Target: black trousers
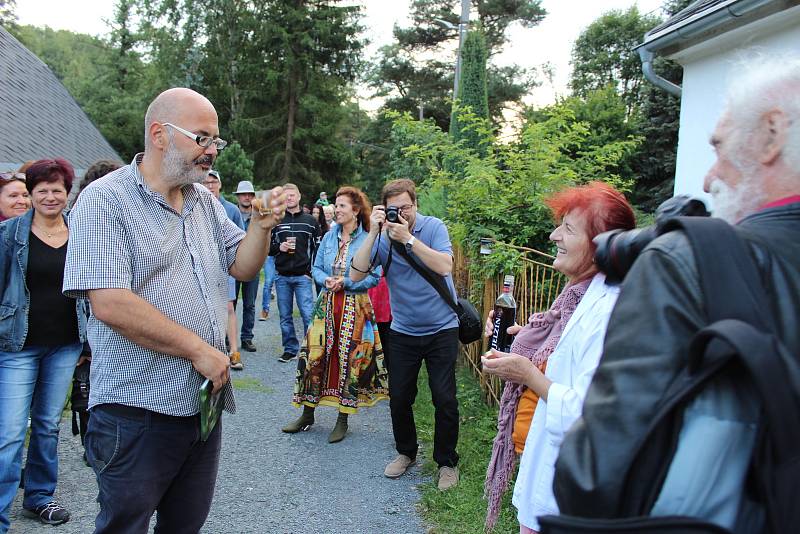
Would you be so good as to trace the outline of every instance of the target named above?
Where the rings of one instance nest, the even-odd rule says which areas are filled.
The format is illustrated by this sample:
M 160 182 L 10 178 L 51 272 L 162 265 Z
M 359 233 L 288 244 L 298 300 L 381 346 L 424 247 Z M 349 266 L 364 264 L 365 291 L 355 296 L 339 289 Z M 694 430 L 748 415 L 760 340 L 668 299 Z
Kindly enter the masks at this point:
M 390 350 L 389 345 L 390 332 L 391 322 L 377 322 L 377 325 L 384 355 L 384 362 L 388 369 L 389 354 Z
M 434 445 L 433 458 L 439 466 L 456 467 L 459 458 L 456 451 L 459 429 L 459 415 L 456 394 L 455 367 L 458 351 L 458 328 L 452 328 L 431 335 L 413 336 L 391 330 L 389 337 L 391 354 L 388 360 L 390 406 L 396 449 L 401 454 L 415 458 L 418 450 L 417 435 L 413 412 L 413 406 L 417 392 L 417 380 L 422 361 L 425 360 L 435 412 Z
M 176 417 L 159 414 L 144 409 L 112 404 L 102 404 L 92 408 L 86 440 L 87 457 L 95 472 L 99 488 L 98 501 L 101 508 L 95 522 L 95 534 L 146 534 L 153 512 L 158 513 L 154 533 L 177 534 L 195 534 L 200 531 L 210 510 L 218 468 L 221 439 L 221 419 L 217 424 L 206 442 L 200 441 L 199 416 Z

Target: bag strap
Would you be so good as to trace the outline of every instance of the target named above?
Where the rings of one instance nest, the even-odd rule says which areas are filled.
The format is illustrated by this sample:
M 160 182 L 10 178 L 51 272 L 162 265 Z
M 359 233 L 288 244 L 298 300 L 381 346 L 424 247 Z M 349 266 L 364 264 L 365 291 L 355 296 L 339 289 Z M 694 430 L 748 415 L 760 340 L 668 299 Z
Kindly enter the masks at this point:
M 714 323 L 698 332 L 690 343 L 690 366 L 700 365 L 696 360 L 702 359 L 704 365 L 735 358 L 744 366 L 756 387 L 766 415 L 777 458 L 781 461 L 800 455 L 800 427 L 794 423 L 800 419 L 800 403 L 796 394 L 800 389 L 800 366 L 772 332 L 761 330 L 746 322 L 734 319 L 725 319 Z
M 696 261 L 703 298 L 710 323 L 725 319 L 737 319 L 756 326 L 771 333 L 771 309 L 767 303 L 761 277 L 748 247 L 736 232 L 733 226 L 718 218 L 704 217 L 676 217 L 667 221 L 661 229 L 662 233 L 676 229 L 681 229 L 690 241 Z
M 408 252 L 405 247 L 396 241 L 392 241 L 392 246 L 399 254 L 405 258 L 409 265 L 423 277 L 439 294 L 458 316 L 459 312 L 458 306 L 449 291 L 443 277 L 435 275 L 426 267 L 419 264 Z

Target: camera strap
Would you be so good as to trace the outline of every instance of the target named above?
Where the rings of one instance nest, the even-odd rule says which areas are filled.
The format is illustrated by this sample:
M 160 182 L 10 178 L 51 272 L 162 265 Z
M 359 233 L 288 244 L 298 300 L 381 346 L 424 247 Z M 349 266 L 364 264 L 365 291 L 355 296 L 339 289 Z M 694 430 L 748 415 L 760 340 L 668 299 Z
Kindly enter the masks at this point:
M 391 241 L 391 245 L 390 249 L 396 249 L 399 254 L 407 261 L 409 265 L 423 277 L 439 294 L 458 316 L 460 312 L 458 306 L 446 285 L 444 277 L 434 273 L 427 267 L 418 263 L 408 252 L 403 245 L 396 241 Z M 387 269 L 388 267 L 388 259 L 387 261 Z

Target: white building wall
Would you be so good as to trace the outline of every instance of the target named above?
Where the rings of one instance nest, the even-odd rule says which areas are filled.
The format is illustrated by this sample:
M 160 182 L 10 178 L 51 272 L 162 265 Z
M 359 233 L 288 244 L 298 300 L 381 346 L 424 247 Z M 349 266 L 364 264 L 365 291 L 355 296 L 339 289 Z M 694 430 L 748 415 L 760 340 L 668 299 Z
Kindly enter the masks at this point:
M 735 74 L 736 62 L 741 57 L 744 50 L 755 48 L 766 54 L 800 55 L 800 7 L 795 7 L 678 53 L 673 58 L 684 66 L 680 122 L 674 194 L 686 194 L 705 199 L 710 204 L 708 197 L 702 190 L 704 176 L 715 160 L 714 153 L 708 141 L 723 110 L 726 89 L 731 75 Z

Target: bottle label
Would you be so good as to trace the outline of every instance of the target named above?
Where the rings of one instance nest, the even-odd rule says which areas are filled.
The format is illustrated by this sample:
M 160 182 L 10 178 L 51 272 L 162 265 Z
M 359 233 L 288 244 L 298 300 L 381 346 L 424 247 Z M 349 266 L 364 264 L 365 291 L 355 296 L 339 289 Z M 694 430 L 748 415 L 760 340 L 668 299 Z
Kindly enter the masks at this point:
M 501 337 L 501 333 L 503 318 L 504 313 L 502 308 L 496 308 L 494 316 L 493 330 L 490 345 L 491 348 L 502 351 L 504 350 L 503 347 L 499 347 L 498 344 L 499 338 Z

